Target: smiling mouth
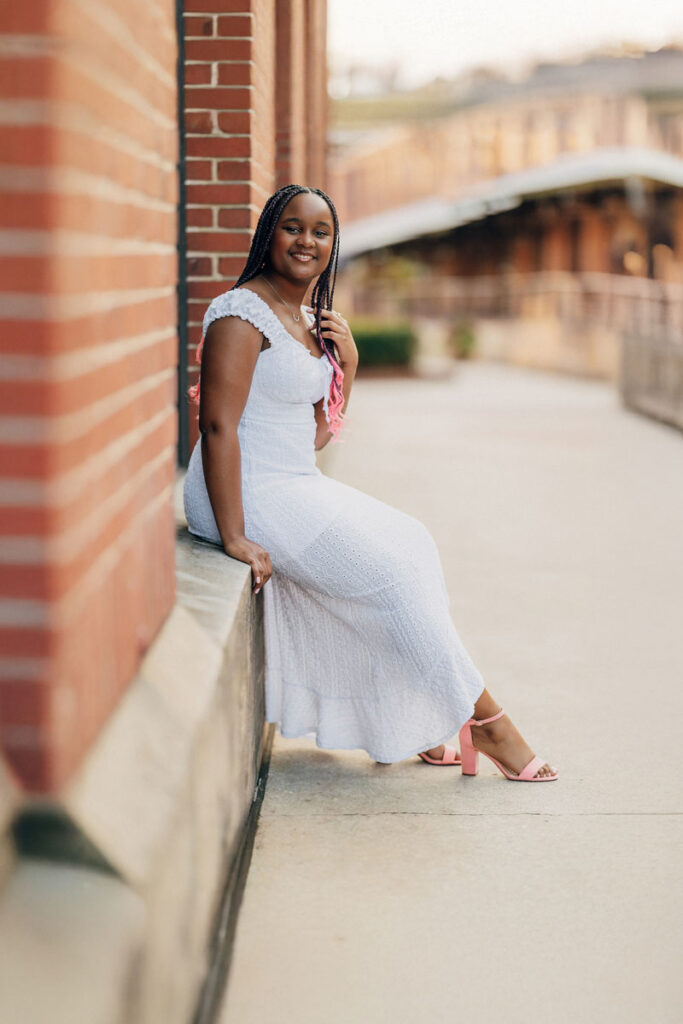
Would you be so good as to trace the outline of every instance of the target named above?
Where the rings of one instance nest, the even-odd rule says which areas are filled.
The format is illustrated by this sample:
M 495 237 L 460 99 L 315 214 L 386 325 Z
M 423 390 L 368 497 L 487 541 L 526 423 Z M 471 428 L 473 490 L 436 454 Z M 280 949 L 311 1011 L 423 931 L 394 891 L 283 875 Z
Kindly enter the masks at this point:
M 311 254 L 307 254 L 294 252 L 289 254 L 295 259 L 300 262 L 311 262 L 315 257 Z

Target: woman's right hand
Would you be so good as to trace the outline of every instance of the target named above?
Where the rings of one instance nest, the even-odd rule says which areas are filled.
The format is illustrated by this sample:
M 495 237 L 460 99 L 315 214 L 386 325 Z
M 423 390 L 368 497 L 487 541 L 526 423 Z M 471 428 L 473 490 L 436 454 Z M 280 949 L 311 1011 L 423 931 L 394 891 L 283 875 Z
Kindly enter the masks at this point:
M 225 545 L 225 551 L 230 556 L 249 565 L 252 571 L 252 593 L 257 594 L 272 575 L 272 566 L 269 554 L 266 550 L 256 543 L 249 540 L 243 536 L 235 538 Z

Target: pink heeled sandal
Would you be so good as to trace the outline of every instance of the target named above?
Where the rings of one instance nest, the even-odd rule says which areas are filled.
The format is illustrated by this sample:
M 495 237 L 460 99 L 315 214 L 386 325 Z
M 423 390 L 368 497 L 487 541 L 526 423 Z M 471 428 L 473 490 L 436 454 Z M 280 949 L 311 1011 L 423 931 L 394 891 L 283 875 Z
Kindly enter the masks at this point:
M 442 758 L 438 759 L 433 758 L 424 752 L 421 752 L 417 755 L 427 763 L 435 765 L 454 765 L 458 766 L 462 764 L 461 756 L 455 748 L 444 744 L 444 752 Z
M 495 757 L 474 747 L 472 741 L 471 726 L 484 725 L 492 722 L 502 717 L 505 712 L 501 709 L 497 714 L 482 720 L 471 719 L 467 721 L 460 731 L 459 738 L 462 755 L 462 775 L 476 775 L 478 771 L 478 759 L 480 753 L 489 758 L 509 781 L 543 782 L 556 780 L 559 776 L 556 771 L 549 775 L 540 776 L 536 774 L 545 763 L 544 759 L 535 755 L 522 770 L 519 774 L 514 774 L 504 767 Z

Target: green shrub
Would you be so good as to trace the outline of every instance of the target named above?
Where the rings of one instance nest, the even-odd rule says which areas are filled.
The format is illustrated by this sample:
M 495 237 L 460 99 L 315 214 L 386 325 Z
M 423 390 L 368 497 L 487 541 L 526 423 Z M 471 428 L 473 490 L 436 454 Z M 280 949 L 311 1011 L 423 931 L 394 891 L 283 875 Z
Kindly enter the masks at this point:
M 416 337 L 409 322 L 400 320 L 388 320 L 354 319 L 350 325 L 358 350 L 360 367 L 405 366 L 411 363 L 416 348 Z
M 450 346 L 453 353 L 457 358 L 464 359 L 468 358 L 473 355 L 476 345 L 476 337 L 473 326 L 468 321 L 460 321 L 455 323 L 450 336 Z

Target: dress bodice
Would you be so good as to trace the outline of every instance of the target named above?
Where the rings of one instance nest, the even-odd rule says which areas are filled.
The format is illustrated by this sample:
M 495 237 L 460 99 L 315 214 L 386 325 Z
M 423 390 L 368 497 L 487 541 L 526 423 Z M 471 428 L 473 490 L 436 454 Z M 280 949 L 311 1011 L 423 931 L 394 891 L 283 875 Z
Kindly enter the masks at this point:
M 245 516 L 251 528 L 263 507 L 262 496 L 267 491 L 271 505 L 283 482 L 319 475 L 315 460 L 315 415 L 312 404 L 323 397 L 326 416 L 333 371 L 327 354 L 317 358 L 289 332 L 264 299 L 246 287 L 219 294 L 210 305 L 204 318 L 204 336 L 215 320 L 225 316 L 238 316 L 253 325 L 270 343 L 259 352 L 249 393 L 238 429 L 242 466 L 242 487 Z M 216 542 L 219 538 L 204 479 L 200 438 L 190 459 L 185 482 L 185 505 L 191 525 L 200 535 Z M 278 507 L 278 518 L 285 530 L 291 509 L 285 504 Z M 293 522 L 287 527 L 296 533 L 297 523 Z
M 310 421 L 313 415 L 312 404 L 323 398 L 326 413 L 333 367 L 325 354 L 317 358 L 300 342 L 289 333 L 265 300 L 250 289 L 240 288 L 225 292 L 211 302 L 204 317 L 203 335 L 214 320 L 227 316 L 237 316 L 255 326 L 270 343 L 270 347 L 264 348 L 259 354 L 248 398 L 241 421 L 276 421 L 280 424 Z M 302 309 L 310 325 L 313 319 Z

